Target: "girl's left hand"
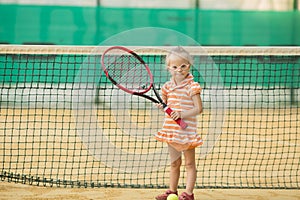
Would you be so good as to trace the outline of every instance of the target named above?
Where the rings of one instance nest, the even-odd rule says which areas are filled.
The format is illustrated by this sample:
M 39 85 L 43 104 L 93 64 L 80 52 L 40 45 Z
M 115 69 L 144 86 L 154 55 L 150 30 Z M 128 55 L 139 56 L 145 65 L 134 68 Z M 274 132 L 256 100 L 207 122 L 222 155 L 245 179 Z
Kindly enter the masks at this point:
M 181 112 L 173 111 L 171 114 L 171 118 L 174 120 L 176 120 L 180 118 L 181 118 Z

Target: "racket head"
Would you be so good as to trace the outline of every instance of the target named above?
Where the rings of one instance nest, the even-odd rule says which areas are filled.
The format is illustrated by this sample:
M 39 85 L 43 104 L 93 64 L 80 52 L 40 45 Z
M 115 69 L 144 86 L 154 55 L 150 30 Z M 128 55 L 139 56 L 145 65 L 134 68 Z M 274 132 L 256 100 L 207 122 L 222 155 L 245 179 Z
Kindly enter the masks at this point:
M 153 82 L 153 76 L 148 66 L 142 58 L 142 57 L 137 54 L 133 51 L 125 47 L 119 46 L 114 46 L 107 49 L 103 54 L 101 58 L 101 64 L 102 68 L 106 75 L 114 85 L 126 92 L 132 94 L 143 94 L 147 92 L 152 88 Z

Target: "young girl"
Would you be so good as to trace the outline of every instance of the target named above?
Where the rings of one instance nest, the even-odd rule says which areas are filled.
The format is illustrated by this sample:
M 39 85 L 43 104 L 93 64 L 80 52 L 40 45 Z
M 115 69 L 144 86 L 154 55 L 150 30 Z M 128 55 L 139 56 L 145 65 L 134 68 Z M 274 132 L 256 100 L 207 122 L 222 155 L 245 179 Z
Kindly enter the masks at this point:
M 194 196 L 193 192 L 196 179 L 195 148 L 202 144 L 202 140 L 197 133 L 197 118 L 196 116 L 202 112 L 202 101 L 200 97 L 201 88 L 198 82 L 194 82 L 192 74 L 190 74 L 190 68 L 193 63 L 192 58 L 188 52 L 181 47 L 177 47 L 172 50 L 166 58 L 166 62 L 167 68 L 171 75 L 171 80 L 165 83 L 162 88 L 162 98 L 164 101 L 173 111 L 170 116 L 166 114 L 164 124 L 162 130 L 155 134 L 155 138 L 159 141 L 166 142 L 168 145 L 171 162 L 170 171 L 170 185 L 168 190 L 163 194 L 157 196 L 155 200 L 166 200 L 169 194 L 174 194 L 178 195 L 177 188 L 180 175 L 180 168 L 182 163 L 181 152 L 183 152 L 187 174 L 186 191 L 179 196 L 179 200 L 194 200 Z M 189 126 L 183 130 L 174 120 L 179 118 L 182 118 Z M 162 109 L 162 104 L 157 106 Z

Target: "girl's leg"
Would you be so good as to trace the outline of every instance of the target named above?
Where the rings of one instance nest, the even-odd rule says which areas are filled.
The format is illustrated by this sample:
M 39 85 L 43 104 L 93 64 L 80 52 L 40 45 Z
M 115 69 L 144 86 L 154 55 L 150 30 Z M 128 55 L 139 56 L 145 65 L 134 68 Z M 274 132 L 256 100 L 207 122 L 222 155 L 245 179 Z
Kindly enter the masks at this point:
M 181 152 L 179 152 L 173 148 L 173 147 L 169 145 L 169 152 L 171 161 L 170 172 L 170 190 L 174 192 L 177 191 L 178 184 L 180 175 L 180 169 L 182 161 L 181 156 Z
M 186 187 L 186 191 L 189 195 L 192 194 L 193 194 L 194 186 L 195 186 L 197 171 L 196 173 L 195 155 L 195 149 L 192 149 L 184 151 L 185 161 L 185 165 L 187 173 L 187 180 Z

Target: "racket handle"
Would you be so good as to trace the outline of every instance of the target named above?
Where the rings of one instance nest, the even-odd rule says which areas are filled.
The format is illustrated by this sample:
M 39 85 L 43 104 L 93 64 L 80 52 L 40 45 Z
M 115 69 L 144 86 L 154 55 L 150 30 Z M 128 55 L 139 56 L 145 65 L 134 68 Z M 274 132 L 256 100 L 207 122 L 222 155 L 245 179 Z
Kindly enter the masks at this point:
M 188 123 L 184 122 L 184 120 L 180 118 L 179 118 L 176 120 L 175 121 L 182 129 L 186 129 L 188 125 L 186 124 Z M 170 116 L 172 115 L 170 114 L 174 111 L 172 109 L 166 106 L 164 109 L 165 112 Z

